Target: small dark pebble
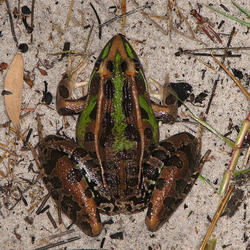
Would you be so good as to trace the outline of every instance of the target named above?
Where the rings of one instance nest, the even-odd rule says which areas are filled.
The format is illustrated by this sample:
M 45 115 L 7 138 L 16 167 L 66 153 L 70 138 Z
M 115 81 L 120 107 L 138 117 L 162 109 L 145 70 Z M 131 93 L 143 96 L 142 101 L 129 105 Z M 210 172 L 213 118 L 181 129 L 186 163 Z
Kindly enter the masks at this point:
M 101 250 L 103 248 L 106 238 L 105 237 L 103 238 L 102 239 L 100 246 Z
M 232 245 L 233 244 L 226 244 L 222 245 L 222 248 L 224 249 Z
M 124 239 L 123 234 L 123 232 L 116 232 L 118 233 L 110 234 L 110 238 L 113 239 L 118 239 L 123 240 Z
M 53 99 L 53 97 L 51 93 L 49 92 L 47 92 L 44 96 L 42 100 L 42 102 L 44 102 L 48 105 L 50 105 Z
M 32 14 L 31 13 L 31 11 L 28 6 L 26 6 L 26 5 L 22 7 L 21 10 L 22 14 L 27 16 L 28 15 Z
M 218 27 L 219 30 L 225 22 L 223 19 L 219 24 Z
M 190 95 L 192 91 L 192 87 L 189 83 L 183 82 L 179 82 L 177 83 L 170 83 L 171 86 L 174 90 L 180 99 L 184 102 Z M 178 106 L 181 106 L 182 103 L 178 101 Z
M 200 94 L 196 96 L 194 102 L 196 103 L 200 103 L 201 105 L 204 99 L 205 101 L 205 99 L 208 95 L 206 89 L 205 91 L 200 93 Z
M 22 53 L 26 53 L 28 50 L 28 45 L 26 43 L 23 43 L 19 44 L 18 48 Z
M 244 232 L 243 237 L 243 243 L 247 242 L 249 240 L 249 236 L 247 236 L 246 232 Z M 246 250 L 250 250 L 250 244 L 249 242 L 247 247 Z
M 103 222 L 103 225 L 108 224 L 106 225 L 110 225 L 114 223 L 114 222 L 111 217 L 110 219 Z
M 240 129 L 238 125 L 235 125 L 234 128 L 237 132 L 238 134 L 240 131 Z
M 22 19 L 24 25 L 26 29 L 27 33 L 29 33 L 29 34 L 33 32 L 33 28 L 27 23 L 27 19 L 25 15 Z
M 244 197 L 244 191 L 240 189 L 236 188 L 233 193 L 231 197 L 228 202 L 223 214 L 223 215 L 225 214 L 230 218 L 237 212 L 243 201 Z
M 227 12 L 229 12 L 229 10 L 225 5 L 221 4 L 220 5 L 221 9 L 222 8 Z
M 185 202 L 184 205 L 184 209 L 188 208 L 188 206 Z
M 70 42 L 65 42 L 64 44 L 63 51 L 69 51 L 70 49 Z M 58 60 L 61 61 L 64 57 L 68 56 L 68 53 L 64 53 L 60 56 L 62 57 Z
M 243 75 L 242 71 L 238 70 L 234 68 L 232 70 L 235 77 L 236 77 L 241 80 L 242 78 L 243 80 Z
M 34 220 L 34 218 L 29 216 L 27 216 L 24 218 L 25 222 L 26 222 L 31 225 L 33 224 Z
M 212 220 L 211 217 L 208 215 L 207 214 L 207 219 L 211 224 Z
M 150 234 L 150 238 L 155 238 L 156 237 L 155 234 Z
M 212 183 L 215 185 L 219 184 L 218 183 L 218 178 L 216 178 L 216 180 Z
M 31 236 L 31 243 L 34 244 L 35 240 L 35 236 Z
M 87 25 L 82 28 L 87 29 L 91 27 L 90 25 Z

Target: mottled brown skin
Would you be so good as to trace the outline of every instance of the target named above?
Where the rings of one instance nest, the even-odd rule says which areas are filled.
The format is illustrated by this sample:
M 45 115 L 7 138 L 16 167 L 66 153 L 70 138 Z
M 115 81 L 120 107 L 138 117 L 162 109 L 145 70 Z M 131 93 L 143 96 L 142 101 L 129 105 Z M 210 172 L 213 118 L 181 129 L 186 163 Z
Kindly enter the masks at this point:
M 169 95 L 167 89 L 163 94 L 162 106 L 151 101 L 144 82 L 145 77 L 138 58 L 132 48 L 130 54 L 125 47 L 126 39 L 121 35 L 116 35 L 109 41 L 110 45 L 108 53 L 104 57 L 105 49 L 101 53 L 95 65 L 91 78 L 91 82 L 87 96 L 78 100 L 71 100 L 72 84 L 67 74 L 59 84 L 57 94 L 57 109 L 60 114 L 69 115 L 82 112 L 82 116 L 87 118 L 86 128 L 83 135 L 77 133 L 77 143 L 69 139 L 55 136 L 48 136 L 40 143 L 38 148 L 42 167 L 41 172 L 44 182 L 57 204 L 79 227 L 85 233 L 90 236 L 96 236 L 101 232 L 102 226 L 99 213 L 111 215 L 121 213 L 136 213 L 147 207 L 146 225 L 150 231 L 156 231 L 171 215 L 186 196 L 198 175 L 199 150 L 197 139 L 188 133 L 180 133 L 156 144 L 152 134 L 156 133 L 158 143 L 158 127 L 156 131 L 149 119 L 155 119 L 150 112 L 154 113 L 155 117 L 164 122 L 174 122 L 177 112 L 177 101 Z M 119 135 L 115 128 L 115 118 L 114 114 L 119 108 L 120 104 L 124 117 L 119 126 L 125 125 L 124 133 L 127 144 L 131 143 L 131 147 L 118 151 L 114 150 L 115 138 Z M 121 90 L 114 84 L 119 84 L 116 79 L 117 74 L 123 77 Z M 115 96 L 118 92 L 122 96 L 115 105 Z M 82 123 L 81 116 L 78 122 L 77 131 L 81 130 Z M 96 103 L 91 110 L 90 104 L 96 96 Z M 140 103 L 139 98 L 144 98 L 146 107 Z M 121 59 L 117 60 L 117 53 Z M 88 117 L 85 115 L 89 109 Z

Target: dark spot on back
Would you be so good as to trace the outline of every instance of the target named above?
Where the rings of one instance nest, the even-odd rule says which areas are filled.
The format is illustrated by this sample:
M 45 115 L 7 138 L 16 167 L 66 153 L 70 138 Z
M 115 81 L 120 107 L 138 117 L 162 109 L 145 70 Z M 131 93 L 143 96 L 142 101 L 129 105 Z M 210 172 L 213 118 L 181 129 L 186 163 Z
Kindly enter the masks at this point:
M 91 112 L 89 116 L 90 116 L 91 120 L 94 120 L 96 117 L 97 109 L 97 105 L 95 105 L 95 106 Z
M 162 178 L 159 178 L 156 183 L 156 188 L 160 190 L 161 190 L 165 187 L 166 183 L 166 180 Z
M 176 179 L 176 189 L 177 193 L 181 194 L 179 193 L 183 192 L 184 189 L 187 184 L 187 182 L 186 181 L 182 179 L 178 179 L 177 181 Z
M 139 172 L 139 166 L 129 162 L 127 165 L 127 169 L 125 170 L 127 170 L 127 174 L 132 176 L 136 176 Z
M 76 183 L 80 182 L 83 176 L 80 170 L 75 168 L 74 169 L 70 169 L 67 174 L 67 180 L 72 183 Z
M 95 74 L 92 79 L 91 81 L 90 90 L 90 95 L 93 95 L 94 96 L 98 94 L 99 88 L 100 78 L 99 74 Z
M 171 197 L 166 197 L 163 201 L 163 205 L 170 208 L 173 208 L 175 203 L 175 199 Z
M 52 177 L 50 181 L 53 187 L 53 188 L 58 189 L 62 187 L 62 182 L 58 177 L 54 176 L 53 179 Z
M 151 128 L 145 128 L 144 131 L 144 133 L 147 139 L 150 139 L 148 140 L 152 139 L 153 133 Z
M 143 95 L 145 93 L 146 89 L 145 83 L 141 75 L 142 74 L 136 74 L 135 76 L 135 80 L 138 92 L 139 95 Z
M 60 195 L 58 191 L 54 190 L 52 190 L 51 193 L 52 198 L 57 201 L 59 200 Z
M 128 124 L 126 128 L 125 129 L 124 134 L 128 140 L 133 141 L 139 141 L 140 139 L 140 135 L 138 131 L 134 126 L 133 124 Z
M 92 198 L 92 192 L 90 188 L 88 187 L 84 192 L 87 197 L 88 198 Z
M 126 117 L 130 116 L 131 113 L 133 109 L 132 94 L 131 85 L 127 82 L 129 81 L 125 81 L 124 85 L 123 86 L 122 92 L 123 96 L 122 97 L 122 102 L 123 112 Z
M 159 143 L 159 145 L 164 147 L 164 148 L 172 153 L 173 152 L 175 152 L 175 148 L 174 148 L 173 144 L 167 141 L 163 141 Z
M 157 149 L 152 152 L 152 156 L 158 158 L 160 160 L 164 161 L 166 158 L 167 157 L 165 152 L 162 150 Z
M 177 167 L 179 169 L 180 169 L 184 166 L 183 165 L 181 158 L 176 155 L 173 155 L 173 156 L 169 158 L 168 163 L 168 165 L 171 165 Z
M 104 94 L 107 99 L 112 99 L 114 95 L 114 90 L 115 92 L 114 87 L 114 85 L 111 79 L 108 79 L 104 85 Z
M 46 185 L 49 181 L 49 177 L 43 177 L 43 181 L 45 184 Z
M 114 141 L 114 135 L 111 133 L 105 132 L 100 135 L 99 143 L 100 141 L 100 146 L 103 147 L 111 147 L 113 145 Z
M 88 142 L 94 141 L 94 137 L 95 138 L 93 133 L 91 132 L 87 132 L 85 135 L 84 139 L 87 143 Z
M 64 156 L 67 155 L 63 152 L 55 149 L 53 150 L 51 150 L 50 153 L 49 157 L 50 157 L 44 165 L 43 163 L 43 167 L 46 175 L 50 175 L 55 167 L 56 167 L 56 164 L 58 160 L 59 159 Z
M 112 188 L 115 188 L 118 184 L 117 175 L 116 177 L 116 172 L 110 173 L 106 173 L 108 172 L 104 173 L 104 177 L 106 181 L 108 186 Z
M 159 168 L 156 168 L 147 163 L 143 163 L 143 176 L 144 176 L 150 180 L 156 180 L 159 174 L 158 169 Z
M 148 114 L 145 110 L 145 109 L 140 106 L 141 114 L 142 119 L 144 119 L 148 120 L 149 118 Z
M 106 131 L 111 131 L 112 127 L 113 129 L 114 123 L 113 118 L 110 113 L 111 112 L 107 112 L 103 115 L 102 124 L 102 125 Z
M 90 158 L 91 157 L 95 159 L 97 159 L 97 156 L 95 151 L 89 151 Z
M 138 178 L 131 178 L 127 179 L 127 185 L 132 187 L 136 187 L 136 186 L 138 183 Z
M 77 163 L 81 160 L 81 158 L 85 157 L 87 155 L 87 151 L 85 149 L 81 148 L 76 148 L 73 152 L 71 158 L 71 160 Z

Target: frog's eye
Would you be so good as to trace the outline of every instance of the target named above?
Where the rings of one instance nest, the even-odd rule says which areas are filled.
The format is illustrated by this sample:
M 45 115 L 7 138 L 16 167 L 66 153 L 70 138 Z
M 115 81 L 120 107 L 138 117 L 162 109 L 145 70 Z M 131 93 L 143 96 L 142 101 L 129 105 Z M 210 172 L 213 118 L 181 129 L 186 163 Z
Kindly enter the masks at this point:
M 97 59 L 97 60 L 94 67 L 96 71 L 98 71 L 101 63 L 101 59 Z
M 128 66 L 126 61 L 123 61 L 121 64 L 121 71 L 124 72 L 127 70 L 127 66 Z
M 136 71 L 139 71 L 140 67 L 140 63 L 137 59 L 133 59 L 135 66 Z
M 108 61 L 107 64 L 107 69 L 111 72 L 115 71 L 114 70 L 114 65 L 112 61 Z

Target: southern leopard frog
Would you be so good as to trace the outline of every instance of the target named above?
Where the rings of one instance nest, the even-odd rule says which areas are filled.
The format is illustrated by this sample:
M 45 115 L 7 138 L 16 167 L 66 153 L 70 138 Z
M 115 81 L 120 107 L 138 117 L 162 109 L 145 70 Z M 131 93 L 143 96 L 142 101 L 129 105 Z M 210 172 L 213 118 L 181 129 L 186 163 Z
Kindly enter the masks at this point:
M 71 76 L 66 74 L 59 84 L 57 92 L 57 109 L 60 114 L 65 115 L 80 114 L 76 129 L 77 142 L 67 138 L 51 135 L 46 137 L 39 145 L 39 154 L 42 167 L 41 171 L 44 182 L 57 204 L 79 227 L 83 232 L 90 236 L 96 236 L 102 231 L 102 225 L 99 214 L 136 213 L 148 207 L 145 223 L 150 231 L 156 231 L 170 216 L 188 193 L 198 175 L 199 153 L 197 139 L 189 133 L 181 133 L 159 142 L 159 133 L 157 119 L 166 122 L 173 122 L 176 116 L 177 104 L 175 98 L 167 93 L 166 88 L 163 97 L 163 106 L 150 100 L 147 83 L 139 59 L 131 46 L 123 35 L 118 34 L 107 43 L 97 60 L 90 78 L 88 91 L 87 95 L 77 100 L 72 98 Z

